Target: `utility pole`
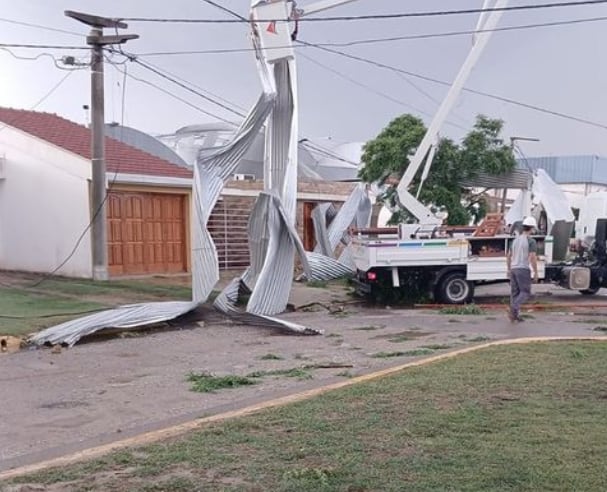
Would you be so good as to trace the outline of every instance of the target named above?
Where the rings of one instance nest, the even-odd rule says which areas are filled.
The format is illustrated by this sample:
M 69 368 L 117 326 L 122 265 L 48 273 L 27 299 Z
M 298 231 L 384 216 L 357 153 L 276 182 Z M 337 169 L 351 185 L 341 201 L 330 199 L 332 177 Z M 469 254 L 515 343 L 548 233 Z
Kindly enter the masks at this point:
M 122 44 L 140 36 L 133 34 L 120 34 L 103 36 L 103 28 L 128 28 L 127 24 L 118 20 L 67 10 L 65 15 L 90 26 L 91 30 L 86 39 L 87 43 L 92 48 L 91 61 L 91 150 L 92 172 L 92 222 L 91 226 L 92 244 L 93 280 L 108 280 L 108 272 L 107 214 L 106 209 L 106 177 L 105 144 L 104 89 L 104 71 L 103 50 L 105 45 Z
M 515 146 L 515 141 L 526 141 L 537 142 L 540 140 L 536 138 L 524 137 L 518 137 L 514 136 L 510 138 L 510 147 L 514 154 Z M 505 214 L 507 195 L 508 189 L 504 187 L 501 203 L 501 214 Z

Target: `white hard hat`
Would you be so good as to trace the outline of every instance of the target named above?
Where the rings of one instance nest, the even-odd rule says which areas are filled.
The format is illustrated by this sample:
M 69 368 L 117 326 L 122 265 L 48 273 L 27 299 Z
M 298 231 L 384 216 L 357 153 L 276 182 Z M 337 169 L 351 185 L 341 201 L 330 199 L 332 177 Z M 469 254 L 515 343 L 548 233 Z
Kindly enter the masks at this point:
M 525 217 L 522 223 L 523 226 L 531 227 L 533 228 L 537 228 L 537 223 L 535 218 L 531 216 L 527 216 L 529 217 Z

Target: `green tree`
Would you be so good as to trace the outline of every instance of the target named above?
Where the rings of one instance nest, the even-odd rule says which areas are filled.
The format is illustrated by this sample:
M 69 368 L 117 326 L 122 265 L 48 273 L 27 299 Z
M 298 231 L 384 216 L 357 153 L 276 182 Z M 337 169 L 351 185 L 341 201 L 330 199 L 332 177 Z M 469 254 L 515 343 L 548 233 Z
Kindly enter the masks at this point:
M 466 181 L 472 181 L 481 173 L 500 174 L 513 170 L 516 164 L 512 150 L 500 136 L 503 126 L 503 121 L 489 118 L 479 115 L 473 128 L 459 144 L 445 138 L 440 140 L 434 160 L 427 179 L 423 185 L 419 196 L 419 200 L 435 212 L 441 211 L 448 212 L 447 223 L 451 225 L 467 224 L 471 221 L 478 222 L 486 213 L 487 205 L 483 194 L 474 194 L 472 190 L 461 184 Z M 396 183 L 388 178 L 395 177 L 400 179 L 409 165 L 410 160 L 426 131 L 423 121 L 412 115 L 406 114 L 396 118 L 375 138 L 365 145 L 362 159 L 364 164 L 358 175 L 365 182 L 387 183 L 389 187 L 380 199 L 393 209 L 397 209 Z M 413 217 L 405 210 L 397 210 L 391 219 L 392 223 L 411 221 Z M 409 191 L 416 195 L 420 182 L 421 168 L 412 183 Z

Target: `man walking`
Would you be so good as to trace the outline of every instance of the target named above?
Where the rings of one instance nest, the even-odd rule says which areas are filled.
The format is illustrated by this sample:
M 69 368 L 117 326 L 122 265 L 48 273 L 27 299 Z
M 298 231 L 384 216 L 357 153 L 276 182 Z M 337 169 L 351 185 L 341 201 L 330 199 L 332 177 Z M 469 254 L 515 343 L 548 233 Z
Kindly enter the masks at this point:
M 507 256 L 507 262 L 508 276 L 510 280 L 511 291 L 510 308 L 508 316 L 511 322 L 521 322 L 520 311 L 522 304 L 530 298 L 531 294 L 531 286 L 532 282 L 531 269 L 533 270 L 533 281 L 537 283 L 538 279 L 537 256 L 537 243 L 531 236 L 532 232 L 538 227 L 535 218 L 531 217 L 526 217 L 523 221 L 523 231 L 514 240 L 508 249 Z

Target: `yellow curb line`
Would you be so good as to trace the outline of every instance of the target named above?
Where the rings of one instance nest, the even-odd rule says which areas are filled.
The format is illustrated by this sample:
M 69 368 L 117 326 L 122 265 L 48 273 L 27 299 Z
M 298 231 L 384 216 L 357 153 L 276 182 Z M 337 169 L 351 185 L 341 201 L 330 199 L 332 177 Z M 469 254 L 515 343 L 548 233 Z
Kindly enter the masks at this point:
M 263 410 L 298 402 L 338 389 L 387 376 L 411 368 L 429 364 L 493 346 L 512 345 L 553 341 L 607 341 L 607 336 L 564 336 L 560 337 L 534 337 L 495 341 L 469 347 L 414 361 L 347 380 L 306 391 L 267 401 L 243 408 L 198 419 L 178 425 L 163 429 L 146 433 L 126 439 L 87 449 L 61 457 L 5 471 L 0 473 L 0 480 L 5 480 L 36 472 L 53 467 L 67 466 L 81 461 L 94 459 L 111 452 L 126 448 L 144 445 L 179 436 L 189 431 L 197 430 L 207 424 L 249 415 Z

